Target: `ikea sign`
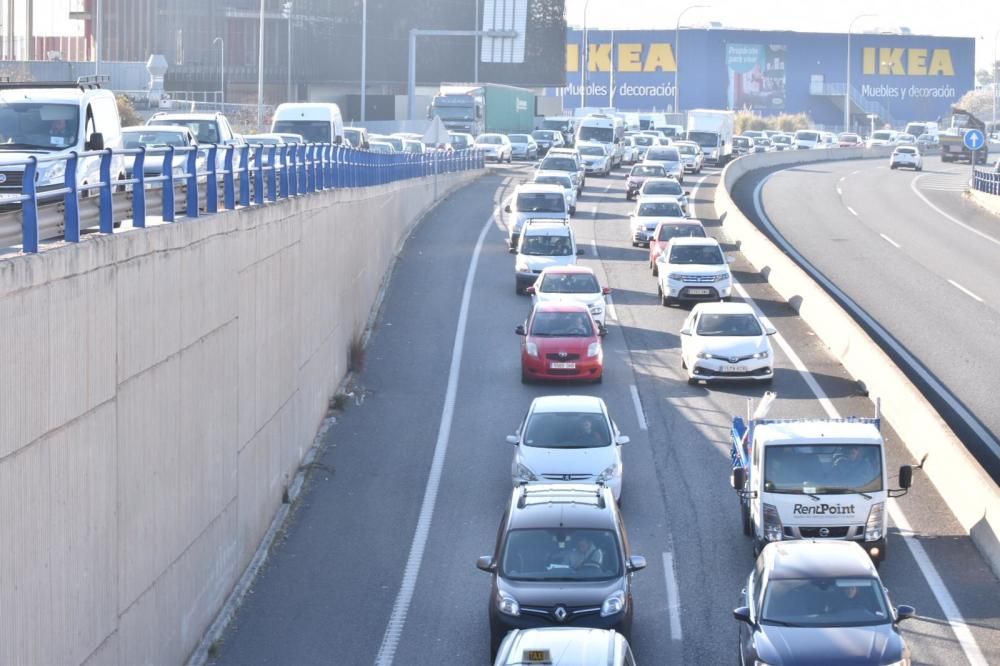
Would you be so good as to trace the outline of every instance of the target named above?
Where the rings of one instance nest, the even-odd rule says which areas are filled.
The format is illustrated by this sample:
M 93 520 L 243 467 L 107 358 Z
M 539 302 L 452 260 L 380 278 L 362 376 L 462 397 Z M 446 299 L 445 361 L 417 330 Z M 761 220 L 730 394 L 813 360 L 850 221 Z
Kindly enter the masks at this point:
M 921 48 L 863 47 L 863 74 L 868 75 L 895 76 L 943 76 L 950 77 L 956 74 L 950 49 L 938 48 L 933 49 Z
M 589 72 L 607 72 L 630 73 L 677 72 L 677 65 L 672 43 L 657 42 L 646 44 L 639 42 L 625 42 L 614 44 L 610 43 L 592 43 L 588 46 L 587 68 Z M 566 47 L 567 73 L 579 72 L 581 65 L 581 45 L 568 43 Z

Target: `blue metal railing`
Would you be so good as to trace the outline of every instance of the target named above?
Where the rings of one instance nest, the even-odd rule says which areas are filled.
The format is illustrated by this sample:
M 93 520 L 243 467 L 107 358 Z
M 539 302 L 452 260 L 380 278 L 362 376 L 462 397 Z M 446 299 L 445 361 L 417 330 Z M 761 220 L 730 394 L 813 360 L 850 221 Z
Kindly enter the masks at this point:
M 98 194 L 100 233 L 114 233 L 113 193 L 131 192 L 131 224 L 142 229 L 147 223 L 147 200 L 151 191 L 160 190 L 163 222 L 176 222 L 175 197 L 181 185 L 185 196 L 183 213 L 188 219 L 219 212 L 220 195 L 223 210 L 255 206 L 333 189 L 373 187 L 404 180 L 485 168 L 481 151 L 434 151 L 422 154 L 369 152 L 334 144 L 221 145 L 70 152 L 62 156 L 30 157 L 21 161 L 0 162 L 0 173 L 23 175 L 20 193 L 8 192 L 0 202 L 3 207 L 19 207 L 21 216 L 21 239 L 24 253 L 37 253 L 41 234 L 39 209 L 49 204 L 63 203 L 64 239 L 72 243 L 80 240 L 81 217 L 80 198 Z M 38 187 L 39 166 L 55 162 L 65 162 L 64 182 Z M 78 183 L 77 172 L 81 159 L 99 158 L 99 181 L 82 185 Z M 113 156 L 123 156 L 132 162 L 132 177 L 123 179 L 111 174 Z M 152 156 L 163 158 L 159 174 L 145 174 L 146 159 Z
M 975 167 L 974 174 L 973 185 L 975 190 L 995 195 L 1000 195 L 1000 166 L 994 166 L 990 167 Z

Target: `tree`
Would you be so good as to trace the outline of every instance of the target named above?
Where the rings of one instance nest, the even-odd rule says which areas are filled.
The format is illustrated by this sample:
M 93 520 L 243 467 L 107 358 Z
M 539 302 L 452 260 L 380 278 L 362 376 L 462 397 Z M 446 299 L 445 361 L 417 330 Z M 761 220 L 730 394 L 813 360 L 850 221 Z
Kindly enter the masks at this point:
M 976 71 L 976 80 L 979 85 L 984 87 L 992 84 L 993 80 L 993 76 L 992 72 L 986 69 L 981 69 Z
M 126 126 L 142 125 L 144 122 L 141 116 L 137 113 L 131 100 L 126 96 L 122 94 L 117 94 L 116 99 L 121 125 Z

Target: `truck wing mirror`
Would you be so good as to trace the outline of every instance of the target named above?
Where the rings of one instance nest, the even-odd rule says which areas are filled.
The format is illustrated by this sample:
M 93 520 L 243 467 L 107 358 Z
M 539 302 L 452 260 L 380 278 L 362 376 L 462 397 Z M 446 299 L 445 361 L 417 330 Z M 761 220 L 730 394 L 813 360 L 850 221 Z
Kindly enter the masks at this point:
M 731 485 L 735 490 L 740 491 L 744 489 L 746 482 L 746 469 L 742 467 L 737 467 L 732 469 L 731 478 Z
M 905 490 L 910 488 L 912 484 L 913 468 L 909 465 L 902 465 L 899 470 L 899 487 Z

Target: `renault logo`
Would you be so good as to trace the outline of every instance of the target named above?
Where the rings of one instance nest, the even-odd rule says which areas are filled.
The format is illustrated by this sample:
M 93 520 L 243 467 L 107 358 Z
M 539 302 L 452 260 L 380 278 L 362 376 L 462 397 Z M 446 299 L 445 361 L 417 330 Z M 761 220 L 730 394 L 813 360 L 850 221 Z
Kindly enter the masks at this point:
M 822 537 L 827 537 L 830 535 L 830 531 L 828 528 L 824 527 L 819 529 L 819 535 Z
M 568 356 L 567 352 L 561 351 L 558 353 L 559 358 L 565 358 Z
M 564 622 L 568 614 L 566 608 L 562 606 L 558 606 L 554 611 L 554 615 L 555 619 L 559 622 Z

